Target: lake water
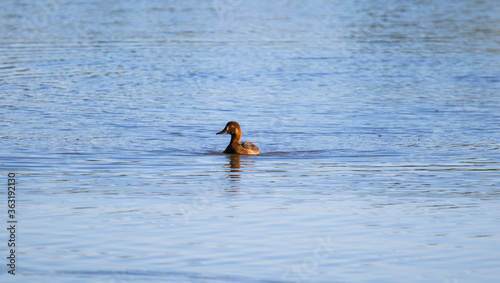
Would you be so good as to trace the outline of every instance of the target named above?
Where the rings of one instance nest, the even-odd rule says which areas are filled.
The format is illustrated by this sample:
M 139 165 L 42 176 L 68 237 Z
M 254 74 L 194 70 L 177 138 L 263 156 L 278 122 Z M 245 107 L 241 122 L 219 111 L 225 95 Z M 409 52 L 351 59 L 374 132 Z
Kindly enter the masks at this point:
M 498 282 L 500 271 L 500 8 L 497 1 L 314 1 L 249 1 L 227 0 L 201 1 L 132 1 L 8 0 L 0 11 L 0 167 L 3 223 L 0 242 L 1 282 Z M 16 276 L 8 274 L 7 174 L 16 173 Z M 243 130 L 243 140 L 255 142 L 263 154 L 256 156 L 222 155 L 230 136 L 216 134 L 231 120 L 238 121 Z

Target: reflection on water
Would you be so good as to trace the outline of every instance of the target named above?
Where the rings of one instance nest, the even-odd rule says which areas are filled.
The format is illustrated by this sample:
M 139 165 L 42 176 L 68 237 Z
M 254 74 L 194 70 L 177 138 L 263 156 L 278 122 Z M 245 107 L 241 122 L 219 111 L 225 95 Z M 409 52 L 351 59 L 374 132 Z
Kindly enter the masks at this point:
M 237 181 L 239 180 L 237 179 L 241 179 L 241 169 L 240 171 L 241 165 L 241 156 L 238 154 L 230 154 L 228 155 L 229 161 L 229 167 L 231 168 L 229 176 L 230 180 Z M 243 165 L 249 165 L 247 164 L 243 163 L 245 164 Z
M 493 1 L 438 2 L 366 1 L 351 2 L 333 1 L 310 2 L 282 1 L 186 1 L 172 4 L 157 0 L 138 2 L 119 0 L 104 2 L 49 1 L 37 3 L 21 0 L 4 4 L 0 13 L 0 126 L 0 171 L 19 175 L 19 238 L 21 242 L 18 279 L 22 281 L 61 281 L 84 282 L 150 281 L 173 282 L 300 282 L 429 280 L 438 282 L 495 281 L 499 276 L 498 237 L 500 170 L 499 40 L 500 6 Z M 221 155 L 221 141 L 213 135 L 223 123 L 236 119 L 263 153 L 257 156 Z M 12 280 L 2 271 L 0 281 Z
M 230 161 L 229 160 L 229 165 L 231 169 L 231 172 L 241 172 L 241 171 L 237 169 L 241 168 L 241 155 L 237 154 L 229 154 L 228 157 Z M 247 165 L 249 164 L 244 164 Z

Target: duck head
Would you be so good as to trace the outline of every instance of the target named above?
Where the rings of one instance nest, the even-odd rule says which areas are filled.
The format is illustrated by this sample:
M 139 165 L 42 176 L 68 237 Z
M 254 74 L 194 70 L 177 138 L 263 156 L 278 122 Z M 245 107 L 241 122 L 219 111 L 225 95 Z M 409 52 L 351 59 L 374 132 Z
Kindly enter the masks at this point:
M 229 122 L 228 122 L 223 130 L 217 133 L 216 134 L 216 135 L 223 134 L 230 134 L 231 136 L 231 140 L 234 140 L 239 141 L 241 137 L 241 129 L 240 125 L 236 122 L 235 121 L 231 121 Z

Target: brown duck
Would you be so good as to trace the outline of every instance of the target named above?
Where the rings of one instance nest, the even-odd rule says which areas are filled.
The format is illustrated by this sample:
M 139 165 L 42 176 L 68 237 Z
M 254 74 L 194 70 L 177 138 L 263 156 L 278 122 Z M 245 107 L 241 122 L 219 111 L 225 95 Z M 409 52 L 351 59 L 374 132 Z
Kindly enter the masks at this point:
M 216 134 L 231 134 L 231 140 L 224 152 L 225 153 L 235 154 L 254 155 L 260 154 L 260 149 L 251 142 L 242 142 L 240 141 L 242 133 L 240 125 L 234 121 L 229 121 L 226 125 L 222 131 Z

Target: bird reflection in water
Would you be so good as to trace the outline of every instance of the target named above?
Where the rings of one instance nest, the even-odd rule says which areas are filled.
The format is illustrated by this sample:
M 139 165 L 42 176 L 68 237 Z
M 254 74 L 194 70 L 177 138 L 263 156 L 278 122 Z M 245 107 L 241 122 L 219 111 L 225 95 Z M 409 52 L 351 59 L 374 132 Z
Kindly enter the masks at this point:
M 229 154 L 228 156 L 229 160 L 229 164 L 228 164 L 231 169 L 230 170 L 229 176 L 229 180 L 234 181 L 238 181 L 238 183 L 240 178 L 241 180 L 241 174 L 240 176 L 241 170 L 240 171 L 241 165 L 241 156 L 238 154 Z
M 254 160 L 249 160 L 254 158 L 252 157 L 254 156 L 244 156 L 243 161 L 240 154 L 230 154 L 228 155 L 227 155 L 229 160 L 228 165 L 230 169 L 228 176 L 230 181 L 239 182 L 240 182 L 242 169 L 245 170 L 245 168 L 250 168 L 254 167 L 256 161 Z

